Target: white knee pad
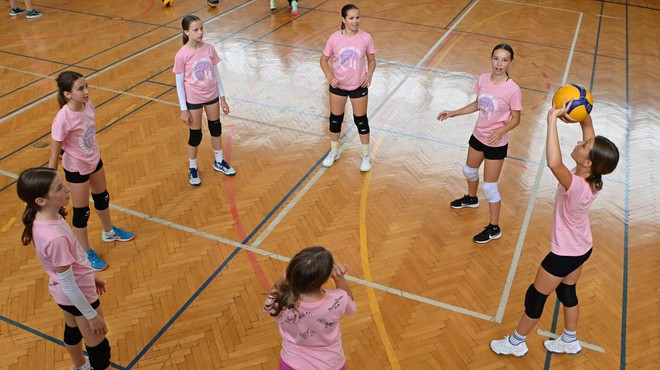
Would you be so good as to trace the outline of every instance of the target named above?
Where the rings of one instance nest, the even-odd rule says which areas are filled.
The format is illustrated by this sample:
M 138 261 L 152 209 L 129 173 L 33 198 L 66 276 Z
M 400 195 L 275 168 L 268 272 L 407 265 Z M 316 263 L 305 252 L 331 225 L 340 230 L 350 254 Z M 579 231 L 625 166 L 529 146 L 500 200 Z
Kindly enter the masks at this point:
M 466 165 L 464 165 L 463 169 L 463 173 L 467 180 L 472 181 L 478 181 L 479 179 L 479 169 L 477 168 L 472 168 Z
M 486 200 L 490 203 L 495 203 L 500 201 L 501 199 L 498 189 L 498 187 L 497 182 L 483 182 L 482 189 L 484 193 Z

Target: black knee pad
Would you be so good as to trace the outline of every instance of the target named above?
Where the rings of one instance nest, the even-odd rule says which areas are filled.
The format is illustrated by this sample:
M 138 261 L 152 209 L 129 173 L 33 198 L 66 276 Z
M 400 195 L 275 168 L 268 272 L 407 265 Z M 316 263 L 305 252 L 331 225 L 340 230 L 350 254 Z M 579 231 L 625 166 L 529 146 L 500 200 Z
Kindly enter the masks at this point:
M 110 201 L 109 193 L 108 193 L 106 189 L 103 193 L 97 194 L 92 193 L 92 197 L 94 202 L 94 205 L 95 209 L 101 211 L 106 209 L 109 207 Z
M 360 135 L 369 134 L 370 132 L 367 115 L 359 116 L 355 116 L 354 114 L 354 121 Z
M 578 299 L 576 293 L 576 285 L 567 285 L 563 283 L 560 283 L 556 290 L 557 297 L 562 304 L 566 307 L 575 307 L 578 303 Z
M 83 228 L 87 227 L 88 220 L 90 216 L 90 208 L 88 206 L 79 208 L 74 207 L 73 212 L 72 225 L 77 228 Z
M 527 316 L 533 319 L 538 319 L 541 317 L 546 300 L 548 296 L 541 293 L 537 291 L 533 284 L 531 284 L 526 293 L 525 298 L 525 312 Z
M 64 335 L 63 340 L 65 344 L 69 345 L 74 346 L 80 343 L 83 337 L 78 327 L 72 327 L 68 326 L 65 322 Z
M 189 139 L 188 144 L 193 147 L 195 147 L 199 146 L 202 140 L 202 130 L 197 130 L 189 129 Z
M 86 349 L 89 356 L 89 360 L 92 368 L 95 369 L 105 369 L 110 366 L 111 348 L 106 337 L 103 341 L 96 346 L 92 347 L 86 346 Z
M 216 137 L 217 137 L 221 136 L 222 132 L 222 126 L 220 121 L 219 119 L 214 121 L 208 120 L 209 133 L 210 131 L 211 136 Z
M 331 133 L 340 133 L 341 131 L 341 126 L 344 118 L 344 114 L 340 115 L 335 115 L 331 113 L 329 119 L 329 129 Z

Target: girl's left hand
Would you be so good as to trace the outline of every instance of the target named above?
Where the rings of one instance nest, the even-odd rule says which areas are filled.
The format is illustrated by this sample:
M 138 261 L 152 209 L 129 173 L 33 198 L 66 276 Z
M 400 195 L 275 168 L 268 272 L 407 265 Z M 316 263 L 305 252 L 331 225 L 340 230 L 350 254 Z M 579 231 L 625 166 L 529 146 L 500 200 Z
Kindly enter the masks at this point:
M 576 121 L 567 115 L 568 107 L 573 103 L 573 99 L 568 100 L 566 98 L 562 107 L 560 108 L 555 108 L 553 104 L 548 112 L 548 118 L 558 118 L 565 122 L 575 123 Z
M 494 145 L 499 143 L 501 139 L 505 132 L 502 128 L 500 128 L 495 130 L 490 134 L 488 138 L 489 144 Z
M 345 264 L 334 264 L 333 269 L 331 276 L 332 280 L 337 280 L 343 278 L 346 272 L 348 272 L 349 267 Z
M 106 292 L 107 288 L 107 283 L 101 279 L 95 276 L 94 278 L 95 280 L 96 290 L 98 295 L 101 295 Z
M 360 86 L 364 88 L 368 88 L 370 86 L 372 78 L 371 76 L 367 74 L 362 81 L 360 85 Z
M 223 99 L 221 103 L 221 107 L 223 114 L 228 115 L 230 111 L 230 109 L 228 105 L 224 99 Z

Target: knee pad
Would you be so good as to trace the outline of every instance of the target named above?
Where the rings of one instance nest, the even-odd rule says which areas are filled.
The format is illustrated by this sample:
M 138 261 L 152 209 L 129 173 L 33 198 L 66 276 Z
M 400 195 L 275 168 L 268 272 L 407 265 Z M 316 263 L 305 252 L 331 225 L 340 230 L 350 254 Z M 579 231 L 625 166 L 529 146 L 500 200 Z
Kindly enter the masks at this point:
M 111 348 L 106 337 L 103 341 L 96 346 L 92 347 L 86 346 L 87 354 L 88 352 L 90 364 L 93 369 L 105 369 L 110 366 Z
M 65 322 L 64 335 L 63 340 L 65 344 L 69 345 L 74 346 L 80 343 L 83 337 L 78 327 L 72 327 L 68 326 Z
M 369 134 L 370 132 L 367 115 L 359 116 L 355 116 L 354 114 L 354 121 L 360 135 Z
M 214 121 L 208 120 L 208 123 L 209 131 L 212 137 L 217 137 L 221 136 L 222 132 L 222 126 L 220 120 L 219 119 Z
M 473 168 L 466 165 L 464 165 L 463 168 L 463 173 L 467 180 L 472 181 L 478 181 L 479 179 L 479 169 L 477 168 Z
M 546 300 L 548 296 L 541 293 L 537 291 L 533 284 L 531 284 L 528 289 L 525 296 L 525 312 L 527 316 L 533 319 L 538 319 L 541 317 Z
M 106 189 L 103 193 L 97 194 L 92 193 L 92 198 L 94 202 L 94 206 L 96 210 L 101 211 L 106 209 L 109 207 L 110 199 L 109 194 Z
M 329 129 L 331 133 L 340 133 L 341 131 L 341 127 L 344 117 L 344 115 L 335 115 L 331 113 L 329 119 Z
M 576 293 L 576 285 L 567 285 L 563 283 L 560 283 L 556 290 L 557 297 L 562 304 L 566 307 L 575 307 L 578 303 L 578 299 Z
M 88 206 L 79 208 L 74 207 L 73 212 L 72 225 L 77 228 L 83 228 L 87 227 L 88 220 L 90 216 L 90 208 Z
M 199 146 L 202 140 L 202 130 L 197 130 L 189 129 L 189 138 L 188 145 L 195 147 Z
M 501 199 L 500 194 L 498 190 L 498 187 L 497 182 L 484 182 L 482 186 L 482 189 L 484 193 L 486 200 L 490 203 L 495 203 L 500 201 Z

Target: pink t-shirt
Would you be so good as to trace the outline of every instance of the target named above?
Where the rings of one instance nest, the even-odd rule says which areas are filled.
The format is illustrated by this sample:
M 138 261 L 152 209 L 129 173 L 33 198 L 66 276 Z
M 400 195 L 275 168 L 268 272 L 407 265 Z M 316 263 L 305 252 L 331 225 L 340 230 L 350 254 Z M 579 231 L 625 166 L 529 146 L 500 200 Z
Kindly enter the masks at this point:
M 194 104 L 201 104 L 209 102 L 213 100 L 219 96 L 216 79 L 213 72 L 213 67 L 219 63 L 220 59 L 214 47 L 207 43 L 203 43 L 199 49 L 193 49 L 185 45 L 176 53 L 173 71 L 176 74 L 184 73 L 184 82 L 186 97 L 186 102 Z
M 57 220 L 34 220 L 32 231 L 35 251 L 43 266 L 50 277 L 49 286 L 49 291 L 57 303 L 63 305 L 74 306 L 62 291 L 55 268 L 57 267 L 72 266 L 76 283 L 85 296 L 88 302 L 92 303 L 98 300 L 93 271 L 85 253 L 65 220 L 61 218 Z
M 501 84 L 494 84 L 490 78 L 492 73 L 487 73 L 479 76 L 474 88 L 473 92 L 478 95 L 478 103 L 479 115 L 474 129 L 473 134 L 481 143 L 490 146 L 488 138 L 493 131 L 505 125 L 509 120 L 511 116 L 511 111 L 521 111 L 522 107 L 522 100 L 521 91 L 518 85 L 510 78 L 505 82 Z M 506 132 L 495 146 L 497 147 L 506 145 L 510 136 Z
M 356 311 L 355 303 L 344 290 L 340 289 L 325 290 L 326 295 L 320 300 L 312 303 L 299 301 L 297 310 L 284 310 L 277 317 L 280 333 L 283 339 L 281 354 L 281 359 L 287 364 L 296 369 L 313 370 L 339 370 L 346 362 L 342 346 L 340 325 L 339 320 L 342 315 L 354 315 Z M 267 297 L 265 305 L 272 303 L 272 299 Z
M 65 104 L 57 114 L 53 122 L 51 135 L 53 140 L 62 142 L 62 148 L 65 152 L 62 159 L 62 165 L 68 172 L 78 172 L 83 175 L 92 173 L 96 168 L 101 158 L 95 135 L 96 131 L 94 119 L 95 117 L 95 108 L 90 100 L 85 106 L 83 112 L 74 112 Z
M 373 40 L 370 34 L 358 29 L 358 33 L 350 37 L 345 36 L 341 31 L 337 31 L 330 36 L 326 44 L 323 54 L 327 57 L 333 57 L 332 65 L 334 77 L 339 81 L 339 88 L 344 90 L 351 91 L 357 89 L 360 85 L 367 72 L 367 54 L 375 54 L 375 50 Z
M 554 254 L 564 256 L 580 256 L 586 254 L 592 247 L 592 236 L 588 214 L 592 203 L 596 197 L 596 193 L 592 192 L 590 185 L 585 179 L 579 176 L 575 175 L 575 167 L 571 172 L 573 176 L 571 184 L 567 191 L 560 183 L 558 186 L 555 201 L 554 218 L 551 245 L 551 250 Z

